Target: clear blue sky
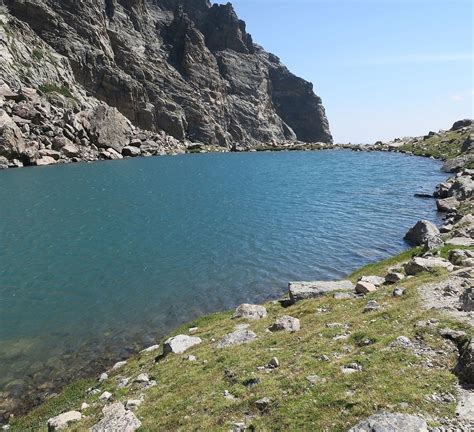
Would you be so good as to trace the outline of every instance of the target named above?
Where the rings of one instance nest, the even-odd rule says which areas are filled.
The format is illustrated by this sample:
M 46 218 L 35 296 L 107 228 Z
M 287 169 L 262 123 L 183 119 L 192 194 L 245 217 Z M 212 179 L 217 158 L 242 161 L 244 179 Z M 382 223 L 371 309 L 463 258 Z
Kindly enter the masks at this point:
M 449 128 L 456 119 L 473 117 L 473 2 L 469 0 L 233 0 L 233 4 L 239 16 L 247 22 L 247 27 L 256 42 L 275 54 L 295 73 L 314 83 L 316 93 L 322 97 L 336 142 L 373 142 L 379 139 L 386 140 L 401 136 L 424 134 L 430 130 Z

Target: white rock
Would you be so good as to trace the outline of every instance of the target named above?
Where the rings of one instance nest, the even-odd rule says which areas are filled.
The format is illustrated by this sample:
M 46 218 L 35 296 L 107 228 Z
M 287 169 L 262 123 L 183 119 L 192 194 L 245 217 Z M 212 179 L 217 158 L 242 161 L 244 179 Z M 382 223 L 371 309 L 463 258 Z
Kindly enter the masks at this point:
M 108 379 L 108 374 L 106 373 L 102 373 L 99 378 L 99 382 L 102 382 Z
M 373 284 L 369 282 L 365 281 L 359 281 L 355 287 L 355 291 L 359 294 L 365 295 L 376 291 L 377 287 Z
M 148 353 L 153 352 L 159 349 L 160 345 L 154 345 L 149 347 L 145 349 L 144 348 L 141 352 L 140 350 L 140 353 Z
M 188 331 L 190 334 L 194 334 L 200 329 L 197 327 L 192 327 L 191 328 L 190 327 Z
M 376 276 L 364 276 L 359 279 L 360 282 L 367 282 L 378 287 L 384 284 L 385 283 L 385 279 L 384 277 Z
M 128 400 L 125 406 L 127 410 L 132 410 L 132 411 L 136 409 L 142 404 L 142 400 Z
M 136 383 L 144 384 L 149 383 L 150 380 L 148 375 L 144 373 L 143 373 L 139 375 L 134 379 L 135 384 Z
M 405 270 L 408 275 L 415 275 L 423 271 L 432 271 L 438 268 L 443 268 L 451 272 L 454 268 L 452 264 L 448 261 L 444 259 L 440 258 L 426 258 L 416 257 L 405 265 Z
M 163 349 L 164 354 L 173 353 L 177 354 L 181 354 L 190 348 L 203 342 L 200 337 L 194 337 L 186 335 L 178 335 L 165 341 Z
M 351 291 L 354 289 L 354 285 L 349 280 L 345 280 L 341 281 L 324 281 L 302 282 L 290 282 L 288 287 L 289 291 L 290 301 L 294 303 L 301 300 L 320 297 L 328 293 L 338 291 Z
M 186 360 L 193 362 L 195 362 L 197 360 L 196 356 L 192 355 L 188 355 L 186 358 Z
M 238 345 L 251 342 L 257 338 L 257 335 L 253 331 L 245 329 L 238 329 L 233 332 L 228 334 L 217 344 L 217 348 L 224 348 L 229 346 Z
M 127 411 L 122 403 L 114 403 L 103 408 L 104 418 L 90 429 L 91 432 L 133 432 L 141 426 L 141 423 L 132 411 Z
M 84 401 L 81 405 L 81 406 L 80 410 L 83 411 L 90 407 L 90 405 L 85 402 Z
M 110 392 L 106 391 L 104 392 L 99 396 L 99 400 L 104 401 L 109 401 L 107 400 L 111 399 L 112 395 Z
M 127 364 L 127 361 L 121 361 L 116 363 L 115 363 L 113 367 L 112 366 L 112 370 L 117 370 L 121 368 Z
M 269 329 L 269 330 L 273 332 L 280 331 L 284 331 L 295 332 L 300 330 L 300 323 L 299 319 L 288 316 L 284 315 L 286 316 L 279 317 L 275 322 Z
M 238 306 L 232 318 L 244 318 L 256 320 L 267 317 L 267 312 L 266 308 L 260 305 L 246 304 L 242 304 Z
M 72 423 L 81 420 L 82 416 L 81 412 L 75 411 L 70 411 L 59 415 L 48 420 L 48 432 L 52 432 L 65 429 Z

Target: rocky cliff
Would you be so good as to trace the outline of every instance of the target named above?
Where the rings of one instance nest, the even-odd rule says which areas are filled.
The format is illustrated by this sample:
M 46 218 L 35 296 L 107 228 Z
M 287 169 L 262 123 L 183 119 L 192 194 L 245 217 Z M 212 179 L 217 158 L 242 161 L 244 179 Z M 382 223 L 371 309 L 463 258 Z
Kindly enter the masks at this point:
M 0 155 L 17 164 L 33 162 L 44 157 L 62 161 L 64 142 L 53 145 L 55 139 L 67 138 L 66 145 L 76 146 L 75 157 L 82 160 L 122 155 L 124 147 L 129 147 L 124 155 L 153 154 L 185 149 L 190 144 L 199 143 L 225 149 L 248 149 L 263 143 L 277 144 L 292 141 L 332 143 L 332 139 L 321 99 L 314 94 L 312 84 L 294 75 L 274 56 L 255 44 L 231 5 L 213 5 L 206 0 L 0 0 L 0 86 L 1 132 Z M 109 132 L 119 130 L 118 139 L 105 134 L 106 140 L 98 138 L 102 123 L 90 128 L 90 119 L 100 123 L 100 117 L 109 122 Z M 40 154 L 41 150 L 59 151 L 60 155 L 50 152 Z

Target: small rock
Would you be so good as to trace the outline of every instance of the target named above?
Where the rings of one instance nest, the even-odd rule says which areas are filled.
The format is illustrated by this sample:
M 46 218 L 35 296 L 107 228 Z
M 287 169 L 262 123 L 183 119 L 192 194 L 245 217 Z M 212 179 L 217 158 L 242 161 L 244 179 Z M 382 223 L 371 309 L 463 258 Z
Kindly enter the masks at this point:
M 344 374 L 350 374 L 362 371 L 362 367 L 360 364 L 353 362 L 341 368 L 341 372 Z
M 377 311 L 380 310 L 381 306 L 380 305 L 377 301 L 373 300 L 370 300 L 366 305 L 364 309 L 364 313 Z
M 122 378 L 120 379 L 118 384 L 119 388 L 123 388 L 127 386 L 129 382 L 129 379 L 127 378 Z
M 82 416 L 81 412 L 75 411 L 70 411 L 59 415 L 48 420 L 48 432 L 52 432 L 65 429 L 72 423 L 81 420 Z
M 106 391 L 104 392 L 99 396 L 99 400 L 104 401 L 109 401 L 107 400 L 111 399 L 112 395 L 110 392 Z
M 260 412 L 264 412 L 268 410 L 270 406 L 271 402 L 271 399 L 267 397 L 263 397 L 265 398 L 260 399 L 255 402 L 255 405 Z
M 282 331 L 296 332 L 300 330 L 300 323 L 299 319 L 288 316 L 284 315 L 286 316 L 279 317 L 275 322 L 269 329 L 271 332 Z
M 265 307 L 258 305 L 247 304 L 243 304 L 238 306 L 232 318 L 244 318 L 256 320 L 267 317 L 267 311 Z
M 359 282 L 367 282 L 378 287 L 384 284 L 385 283 L 385 279 L 384 277 L 376 276 L 364 276 L 359 279 Z
M 245 432 L 246 428 L 245 423 L 234 423 L 232 427 L 232 432 Z
M 99 378 L 99 382 L 102 382 L 108 379 L 108 374 L 106 373 L 102 373 Z
M 245 329 L 238 329 L 233 332 L 228 334 L 217 344 L 217 348 L 221 348 L 248 343 L 256 339 L 257 335 L 253 331 Z
M 170 353 L 181 354 L 190 348 L 203 342 L 199 337 L 194 337 L 186 335 L 177 335 L 177 336 L 170 338 L 164 342 L 163 353 L 166 354 Z
M 154 345 L 149 347 L 145 349 L 139 352 L 142 353 L 140 354 L 153 352 L 159 349 L 160 345 Z
M 474 311 L 474 287 L 470 287 L 465 290 L 461 296 L 461 309 L 466 312 L 470 312 Z
M 267 367 L 271 369 L 275 369 L 280 367 L 280 363 L 278 359 L 279 358 L 273 357 L 268 364 Z
M 132 411 L 138 408 L 142 403 L 142 401 L 140 400 L 128 400 L 126 403 L 125 408 L 128 410 L 132 410 Z
M 139 147 L 131 146 L 125 146 L 122 150 L 122 155 L 126 157 L 136 157 L 141 155 L 141 151 Z
M 355 296 L 353 293 L 349 292 L 338 292 L 333 295 L 334 300 L 335 299 L 338 300 L 342 300 L 351 299 L 355 297 Z
M 365 295 L 376 291 L 377 287 L 373 284 L 369 282 L 361 281 L 359 281 L 355 287 L 355 291 L 359 294 Z
M 142 384 L 146 384 L 150 382 L 150 380 L 148 374 L 142 373 L 143 374 L 139 374 L 134 380 L 134 383 Z
M 223 394 L 226 399 L 230 400 L 234 400 L 236 399 L 234 395 L 233 395 L 227 390 L 225 390 Z
M 398 347 L 407 348 L 411 348 L 413 345 L 409 338 L 405 336 L 399 336 L 389 345 L 391 348 Z
M 127 364 L 127 361 L 122 361 L 115 363 L 113 367 L 112 366 L 112 370 L 116 371 L 117 370 L 121 368 Z
M 186 358 L 186 360 L 193 362 L 195 362 L 197 360 L 196 356 L 192 355 L 188 355 Z
M 393 284 L 398 283 L 404 279 L 405 279 L 405 275 L 401 273 L 397 272 L 392 272 L 388 274 L 385 279 L 386 281 L 386 283 Z
M 394 289 L 392 294 L 394 298 L 395 297 L 402 297 L 405 293 L 405 289 L 400 287 L 398 287 Z
M 188 329 L 189 334 L 194 334 L 198 332 L 199 328 L 197 327 L 192 327 Z
M 325 382 L 325 379 L 323 379 L 316 375 L 310 375 L 306 377 L 306 379 L 310 384 L 314 386 L 315 385 L 318 383 L 322 383 Z
M 81 406 L 80 410 L 83 411 L 90 407 L 90 405 L 85 402 L 84 401 L 81 405 Z

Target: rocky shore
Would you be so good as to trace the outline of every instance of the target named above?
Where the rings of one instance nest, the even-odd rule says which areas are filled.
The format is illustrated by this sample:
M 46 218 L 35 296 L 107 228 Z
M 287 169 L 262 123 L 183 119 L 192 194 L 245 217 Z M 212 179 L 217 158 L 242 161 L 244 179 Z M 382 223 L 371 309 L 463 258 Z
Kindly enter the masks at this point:
M 473 430 L 474 424 L 474 345 L 472 341 L 474 317 L 474 218 L 472 214 L 474 170 L 460 167 L 454 176 L 437 186 L 433 194 L 438 210 L 444 214 L 444 224 L 439 228 L 427 221 L 420 221 L 407 232 L 406 239 L 415 248 L 396 257 L 363 268 L 342 281 L 290 282 L 286 298 L 263 305 L 241 305 L 233 312 L 204 317 L 179 329 L 161 344 L 149 347 L 134 357 L 118 362 L 95 379 L 78 382 L 20 419 L 12 418 L 6 428 L 17 430 L 63 429 L 100 431 L 192 429 L 225 430 L 268 430 L 276 424 L 283 428 L 363 431 L 388 430 L 448 432 Z M 335 416 L 342 409 L 344 416 Z

